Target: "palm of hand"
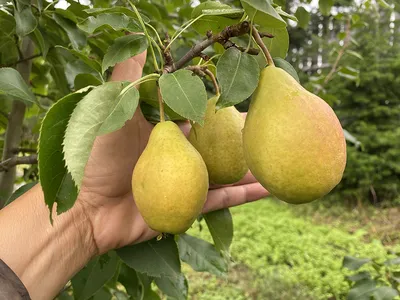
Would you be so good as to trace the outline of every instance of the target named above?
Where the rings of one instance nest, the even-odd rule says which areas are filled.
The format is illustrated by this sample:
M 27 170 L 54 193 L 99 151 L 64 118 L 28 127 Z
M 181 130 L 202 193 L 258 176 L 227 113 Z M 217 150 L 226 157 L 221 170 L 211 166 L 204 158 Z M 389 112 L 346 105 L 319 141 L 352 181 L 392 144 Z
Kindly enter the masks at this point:
M 98 137 L 96 140 L 86 167 L 78 201 L 83 207 L 91 223 L 93 231 L 93 236 L 100 254 L 132 243 L 136 243 L 147 240 L 157 235 L 155 231 L 151 230 L 144 221 L 137 208 L 134 201 L 131 188 L 131 178 L 134 167 L 147 144 L 153 125 L 146 120 L 138 108 L 133 118 L 126 123 L 124 127 L 117 131 L 107 135 Z M 261 198 L 269 194 L 255 180 L 253 176 L 249 173 L 243 180 L 234 186 L 216 188 L 209 191 L 208 200 L 204 208 L 205 212 L 236 205 Z M 145 52 L 116 66 L 112 78 L 114 80 L 128 80 L 133 81 L 140 78 L 145 59 Z M 187 124 L 182 124 L 181 129 L 187 133 L 188 129 Z

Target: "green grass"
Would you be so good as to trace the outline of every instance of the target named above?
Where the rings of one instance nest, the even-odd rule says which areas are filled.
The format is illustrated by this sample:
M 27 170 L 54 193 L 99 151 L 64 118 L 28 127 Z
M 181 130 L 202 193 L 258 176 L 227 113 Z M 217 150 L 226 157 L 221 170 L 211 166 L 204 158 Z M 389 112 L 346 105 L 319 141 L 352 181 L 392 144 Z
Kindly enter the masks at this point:
M 325 299 L 343 298 L 349 286 L 345 279 L 345 275 L 351 273 L 341 268 L 342 260 L 345 255 L 374 258 L 383 261 L 387 256 L 387 251 L 379 240 L 372 240 L 366 243 L 363 239 L 363 230 L 357 230 L 352 234 L 341 228 L 337 228 L 332 224 L 315 224 L 310 216 L 297 213 L 294 207 L 271 199 L 267 199 L 231 209 L 234 222 L 234 238 L 231 250 L 233 262 L 227 278 L 218 278 L 209 274 L 192 272 L 188 266 L 184 267 L 189 279 L 190 299 L 210 299 L 214 300 L 239 299 Z M 212 241 L 206 228 L 200 232 L 196 225 L 188 233 Z

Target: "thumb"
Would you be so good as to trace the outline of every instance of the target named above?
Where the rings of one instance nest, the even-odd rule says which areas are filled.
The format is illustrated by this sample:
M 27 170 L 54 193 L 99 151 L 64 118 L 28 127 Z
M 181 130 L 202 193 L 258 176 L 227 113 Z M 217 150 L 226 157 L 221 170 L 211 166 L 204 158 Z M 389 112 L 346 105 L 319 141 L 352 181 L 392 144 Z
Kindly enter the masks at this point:
M 124 61 L 115 65 L 114 69 L 111 76 L 111 81 L 130 81 L 132 82 L 142 77 L 142 73 L 146 58 L 147 51 L 145 51 Z

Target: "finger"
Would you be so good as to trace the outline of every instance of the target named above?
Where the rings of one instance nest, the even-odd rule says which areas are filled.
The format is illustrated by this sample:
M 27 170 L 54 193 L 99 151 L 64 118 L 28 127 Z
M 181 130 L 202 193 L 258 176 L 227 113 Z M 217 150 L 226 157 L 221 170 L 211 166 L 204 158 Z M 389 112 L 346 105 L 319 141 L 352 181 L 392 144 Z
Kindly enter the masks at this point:
M 141 78 L 143 69 L 146 59 L 147 51 L 145 51 L 124 61 L 115 65 L 110 80 L 113 81 L 129 81 L 133 82 Z M 145 121 L 145 117 L 143 115 L 139 105 L 135 113 L 133 118 L 131 120 L 127 121 L 124 127 L 126 129 L 135 128 L 137 122 L 141 122 L 144 126 L 148 126 Z
M 142 71 L 146 60 L 146 51 L 143 52 L 124 61 L 115 65 L 114 69 L 111 76 L 111 81 L 124 81 L 124 80 L 132 82 L 139 79 L 142 75 Z
M 188 137 L 191 127 L 190 122 L 188 121 L 177 121 L 176 123 L 180 128 L 180 129 L 184 134 L 187 138 Z
M 254 177 L 250 171 L 248 171 L 244 177 L 242 179 L 235 183 L 227 185 L 225 185 L 211 184 L 209 188 L 212 189 L 218 189 L 223 187 L 234 186 L 247 185 L 245 184 L 256 183 L 257 181 L 255 177 Z
M 245 185 L 225 187 L 209 191 L 207 201 L 203 209 L 203 214 L 208 212 L 239 205 L 249 202 L 254 201 L 269 195 L 269 192 L 262 187 L 259 183 L 254 183 Z

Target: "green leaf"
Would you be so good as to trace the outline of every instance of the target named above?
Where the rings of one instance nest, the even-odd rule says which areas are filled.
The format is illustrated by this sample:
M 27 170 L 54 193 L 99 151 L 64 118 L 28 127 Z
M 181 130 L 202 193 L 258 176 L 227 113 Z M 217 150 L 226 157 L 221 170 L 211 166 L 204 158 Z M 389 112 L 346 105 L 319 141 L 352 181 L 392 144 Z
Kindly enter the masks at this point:
M 106 13 L 113 14 L 124 14 L 128 16 L 137 20 L 137 17 L 135 13 L 131 10 L 125 7 L 119 6 L 115 6 L 117 7 L 105 8 L 96 8 L 86 9 L 84 10 L 87 14 L 96 16 L 102 14 Z M 146 16 L 145 15 L 141 15 L 142 18 L 145 23 L 149 23 L 150 19 Z
M 99 291 L 107 281 L 111 279 L 116 271 L 118 263 L 118 257 L 114 251 L 107 252 L 109 253 L 98 256 L 93 259 L 80 271 L 71 279 L 72 285 L 74 290 L 74 294 L 75 300 L 85 300 L 89 298 Z
M 376 283 L 374 280 L 368 279 L 363 279 L 365 280 L 358 281 L 352 288 L 349 292 L 347 296 L 347 300 L 370 300 L 372 295 L 376 288 Z
M 18 188 L 10 197 L 6 202 L 4 205 L 5 206 L 6 206 L 11 203 L 15 200 L 21 196 L 26 192 L 30 190 L 31 188 L 37 184 L 37 182 L 30 182 Z
M 202 125 L 203 124 L 207 101 L 207 94 L 202 80 L 197 76 L 193 76 L 191 71 L 187 70 L 179 70 L 173 73 L 164 74 L 160 77 L 159 82 L 162 97 L 164 102 L 177 113 L 182 116 L 193 121 L 197 122 Z
M 272 38 L 263 38 L 263 40 L 270 53 L 272 57 L 278 57 L 285 58 L 287 54 L 289 47 L 289 37 L 288 33 L 287 28 L 266 28 L 262 27 L 261 31 L 270 33 L 275 36 Z M 259 55 L 263 55 L 261 52 Z
M 201 14 L 212 15 L 214 11 L 226 10 L 230 10 L 231 8 L 229 5 L 221 3 L 217 1 L 206 1 L 202 3 L 201 3 L 195 7 L 194 7 L 192 11 L 191 18 L 194 19 L 201 15 Z
M 13 16 L 1 10 L 0 11 L 0 36 L 5 36 L 12 37 L 15 32 L 16 26 L 15 20 Z
M 392 8 L 390 4 L 389 4 L 384 0 L 378 0 L 379 5 L 383 8 L 392 10 Z
M 298 26 L 304 29 L 307 29 L 310 21 L 310 16 L 309 12 L 303 7 L 301 6 L 297 8 L 295 15 L 297 17 L 298 21 Z
M 137 299 L 146 300 L 160 300 L 160 298 L 157 293 L 152 290 L 151 285 L 153 278 L 143 273 L 139 273 L 138 271 L 137 276 L 139 279 L 142 289 L 142 294 L 141 298 Z
M 77 104 L 87 93 L 89 89 L 84 89 L 69 95 L 59 100 L 49 109 L 42 122 L 39 140 L 38 162 L 41 186 L 43 191 L 46 204 L 49 206 L 51 213 L 54 203 L 58 203 L 57 209 L 59 213 L 66 210 L 74 204 L 77 195 L 77 191 L 73 183 L 71 186 L 72 179 L 66 168 L 64 160 L 63 147 L 62 145 L 66 129 L 71 115 Z
M 58 300 L 74 300 L 74 296 L 69 294 L 69 290 L 67 289 L 65 289 L 61 292 L 60 292 L 55 299 Z
M 111 300 L 113 299 L 112 295 L 113 296 L 110 292 L 108 288 L 104 287 L 103 287 L 95 293 L 91 298 L 90 296 L 90 300 Z M 76 296 L 74 299 L 75 300 L 77 300 Z
M 113 132 L 123 127 L 126 121 L 130 120 L 133 116 L 136 110 L 137 106 L 139 102 L 139 92 L 135 86 L 132 86 L 126 90 L 123 90 L 119 95 L 114 104 L 114 106 L 110 113 L 104 121 L 101 126 L 98 132 L 98 135 L 101 135 Z
M 369 273 L 370 272 L 363 271 L 358 273 L 357 273 L 353 275 L 345 277 L 350 281 L 356 282 L 359 281 L 366 279 L 370 279 L 371 277 Z
M 98 80 L 102 77 L 82 61 L 80 60 L 68 60 L 68 61 L 65 66 L 65 73 L 69 86 L 73 87 L 75 79 L 78 74 L 92 74 L 94 77 L 95 75 Z
M 126 246 L 117 250 L 117 253 L 126 264 L 137 271 L 137 272 L 144 273 L 150 276 L 159 277 L 163 276 L 170 277 L 175 279 L 180 277 L 181 269 L 177 245 L 172 235 L 159 241 L 155 239 L 135 245 Z
M 44 38 L 39 28 L 36 28 L 30 35 L 30 37 L 34 42 L 41 52 L 43 58 L 46 58 L 47 52 L 48 54 L 49 46 L 48 41 L 44 39 Z
M 370 262 L 372 260 L 368 258 L 358 258 L 350 256 L 345 256 L 343 260 L 343 262 L 342 267 L 346 268 L 350 270 L 356 270 L 358 269 L 366 263 Z
M 80 31 L 74 23 L 70 20 L 63 17 L 58 14 L 54 13 L 53 16 L 54 21 L 65 30 L 71 42 L 72 47 L 77 50 L 84 47 L 85 46 L 87 41 L 86 37 L 83 32 Z
M 0 68 L 0 94 L 4 94 L 12 96 L 25 103 L 25 104 L 29 104 L 36 101 L 36 97 L 29 88 L 19 73 L 19 72 L 12 68 Z
M 178 243 L 180 259 L 185 262 L 189 264 L 195 271 L 202 272 L 209 272 L 218 276 L 223 276 L 227 271 L 227 266 L 226 262 L 213 245 L 201 239 L 191 236 L 187 234 L 183 234 L 179 236 Z
M 265 27 L 272 28 L 279 28 L 286 27 L 286 23 L 273 7 L 270 0 L 241 0 L 241 4 L 249 17 L 249 19 L 254 21 L 255 23 Z
M 346 53 L 359 59 L 362 60 L 364 59 L 362 55 L 360 53 L 350 50 L 346 50 Z
M 392 288 L 387 286 L 382 286 L 384 287 L 378 287 L 373 293 L 373 299 L 376 300 L 391 300 L 395 298 L 396 296 L 400 296 L 399 295 L 398 291 Z
M 88 14 L 85 11 L 89 6 L 81 4 L 77 1 L 71 0 L 65 0 L 67 1 L 69 5 L 67 10 L 72 12 L 73 14 L 82 19 L 83 19 L 87 18 Z M 75 21 L 74 23 L 76 23 Z
M 384 262 L 386 263 L 383 264 L 388 265 L 400 265 L 400 256 L 392 259 L 390 259 Z
M 163 276 L 159 278 L 155 278 L 155 282 L 161 291 L 166 295 L 178 300 L 186 300 L 188 295 L 188 284 L 187 280 L 183 274 L 180 274 L 180 276 L 175 278 L 167 277 Z
M 290 19 L 295 22 L 299 22 L 298 21 L 297 17 L 290 14 L 284 11 L 281 6 L 277 6 L 276 8 L 275 6 L 275 9 L 279 15 L 285 18 Z
M 227 17 L 220 15 L 222 10 L 231 10 L 231 6 L 214 1 L 207 1 L 200 4 L 193 9 L 191 16 L 193 20 L 203 14 L 206 14 L 202 18 L 196 21 L 192 26 L 198 33 L 203 34 L 210 30 L 215 33 L 222 31 L 226 27 L 236 23 L 236 21 Z
M 150 288 L 147 290 L 146 290 L 143 296 L 143 299 L 148 300 L 159 300 L 161 299 L 157 293 Z
M 319 8 L 321 12 L 324 16 L 329 16 L 330 14 L 331 9 L 334 3 L 334 1 L 332 0 L 319 0 Z
M 113 66 L 117 63 L 125 60 L 146 50 L 148 46 L 147 38 L 143 35 L 128 35 L 116 39 L 112 45 L 108 49 L 103 59 L 102 66 L 103 73 L 108 67 Z
M 52 77 L 57 87 L 57 90 L 58 96 L 62 97 L 70 93 L 70 89 L 69 89 L 67 80 L 65 74 L 64 65 L 64 61 L 57 49 L 50 49 L 47 56 L 47 60 L 51 65 L 52 67 L 50 71 Z
M 120 268 L 120 273 L 118 278 L 118 282 L 120 282 L 125 288 L 127 292 L 131 297 L 131 299 L 142 299 L 143 289 L 143 288 L 135 270 L 127 266 L 126 264 L 122 264 Z
M 260 72 L 257 60 L 252 56 L 237 49 L 233 48 L 226 50 L 219 59 L 217 65 L 217 77 L 221 90 L 221 95 L 218 101 L 218 107 L 221 108 L 234 105 L 243 101 L 253 93 L 257 86 Z
M 106 28 L 111 28 L 115 30 L 125 30 L 131 32 L 141 32 L 142 30 L 140 26 L 133 20 L 125 14 L 102 14 L 95 16 L 91 16 L 82 22 L 78 24 L 79 28 L 84 31 L 91 34 L 95 32 L 96 30 L 100 30 Z
M 244 11 L 243 9 L 235 8 L 223 8 L 221 9 L 217 8 L 215 9 L 204 9 L 202 10 L 202 14 L 207 15 L 228 16 L 226 17 L 233 18 L 241 18 L 243 15 Z M 214 2 L 212 3 L 216 3 L 218 2 Z
M 97 72 L 99 72 L 98 73 L 100 77 L 102 72 L 100 63 L 96 60 L 89 58 L 86 54 L 81 52 L 74 49 L 67 48 L 62 46 L 56 46 L 56 48 L 60 48 L 68 51 L 76 57 L 83 61 L 84 63 Z
M 340 67 L 337 74 L 341 77 L 351 80 L 356 82 L 357 86 L 359 85 L 360 81 L 359 70 L 353 68 L 348 66 L 342 66 L 344 67 Z
M 158 98 L 157 85 L 156 81 L 147 81 L 140 84 L 139 93 L 140 91 L 140 101 L 144 102 L 151 105 L 154 108 L 156 108 L 157 114 L 157 122 L 160 118 L 159 111 L 159 103 Z M 169 106 L 164 103 L 164 111 L 166 116 L 165 116 L 167 120 L 184 120 L 186 119 L 173 111 Z M 143 107 L 142 110 L 144 114 L 145 112 L 143 111 Z
M 16 29 L 16 33 L 21 37 L 23 37 L 34 31 L 38 24 L 37 20 L 33 14 L 31 9 L 29 5 L 20 11 L 16 10 L 15 11 L 15 15 Z
M 17 48 L 15 42 L 14 33 L 15 35 L 15 28 L 16 26 L 14 17 L 8 14 L 1 10 L 0 11 L 0 64 L 6 65 L 10 63 L 13 63 L 18 60 L 19 56 Z
M 203 215 L 214 242 L 216 249 L 221 252 L 228 256 L 231 243 L 233 239 L 233 223 L 231 214 L 228 208 L 220 210 L 211 212 Z
M 281 58 L 274 58 L 273 60 L 275 64 L 275 66 L 284 70 L 292 76 L 296 81 L 300 83 L 300 81 L 297 73 L 293 66 L 288 62 L 285 60 Z
M 110 6 L 111 6 L 111 2 L 113 1 L 110 0 L 94 0 L 93 3 L 94 3 L 94 7 L 99 7 L 106 8 Z
M 61 16 L 72 21 L 73 23 L 77 23 L 78 22 L 78 18 L 77 17 L 73 11 L 69 9 L 64 9 L 56 8 L 54 12 Z
M 97 86 L 102 84 L 102 83 L 98 78 L 91 74 L 79 74 L 75 77 L 74 84 L 74 88 L 77 89 L 81 89 L 87 86 Z
M 138 8 L 139 7 L 141 12 L 151 18 L 152 20 L 156 21 L 164 21 L 162 16 L 160 10 L 155 3 L 147 0 L 140 0 L 138 4 Z
M 82 99 L 76 107 L 71 116 L 65 133 L 64 144 L 64 156 L 67 167 L 76 185 L 79 189 L 82 181 L 86 164 L 93 146 L 94 141 L 103 122 L 110 114 L 114 107 L 120 92 L 124 86 L 122 82 L 108 82 L 95 88 Z

